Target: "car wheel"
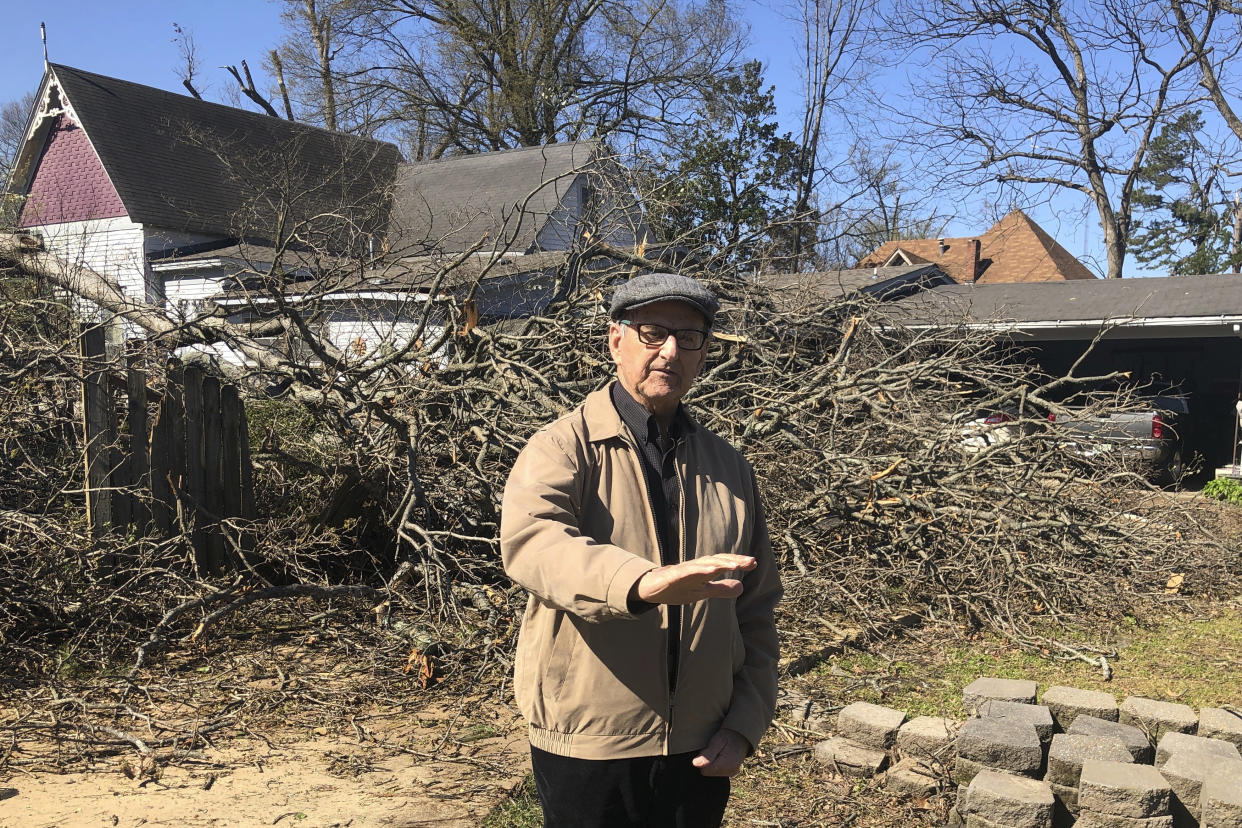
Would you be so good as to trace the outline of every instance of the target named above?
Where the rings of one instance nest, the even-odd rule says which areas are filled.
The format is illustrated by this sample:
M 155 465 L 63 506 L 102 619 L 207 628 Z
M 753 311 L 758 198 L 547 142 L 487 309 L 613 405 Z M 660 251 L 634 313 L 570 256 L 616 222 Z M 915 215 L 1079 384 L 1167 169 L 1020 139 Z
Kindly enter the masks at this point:
M 1182 452 L 1180 448 L 1176 448 L 1173 452 L 1161 476 L 1161 483 L 1171 488 L 1178 488 L 1185 470 Z

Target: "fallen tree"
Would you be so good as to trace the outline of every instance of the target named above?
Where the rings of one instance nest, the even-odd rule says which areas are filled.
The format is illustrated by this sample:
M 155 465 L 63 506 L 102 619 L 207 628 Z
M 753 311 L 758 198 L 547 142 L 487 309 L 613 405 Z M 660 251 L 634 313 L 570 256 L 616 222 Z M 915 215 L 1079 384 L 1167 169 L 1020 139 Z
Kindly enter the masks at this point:
M 488 269 L 473 273 L 464 290 L 436 291 L 411 313 L 420 336 L 395 344 L 380 357 L 342 351 L 315 322 L 344 279 L 340 263 L 323 264 L 292 302 L 276 280 L 256 281 L 252 306 L 266 310 L 244 321 L 222 308 L 185 321 L 123 295 L 105 279 L 43 251 L 3 245 L 0 381 L 10 392 L 0 401 L 4 478 L 0 486 L 0 552 L 8 564 L 0 580 L 0 641 L 8 680 L 34 712 L 48 683 L 98 675 L 107 701 L 68 705 L 81 757 L 102 745 L 133 745 L 93 725 L 149 694 L 170 647 L 203 646 L 277 629 L 323 630 L 329 621 L 390 693 L 394 682 L 425 690 L 443 675 L 465 682 L 507 667 L 523 597 L 501 572 L 496 541 L 500 494 L 511 463 L 530 433 L 609 380 L 613 369 L 603 344 L 609 283 L 659 263 L 587 238 L 557 269 L 555 298 L 530 316 L 481 324 L 471 298 Z M 1046 419 L 1062 388 L 1091 378 L 1035 376 L 1007 344 L 945 317 L 935 327 L 911 327 L 893 308 L 855 295 L 833 298 L 775 290 L 730 274 L 700 273 L 725 299 L 709 363 L 689 401 L 698 418 L 740 447 L 756 466 L 787 588 L 781 624 L 792 670 L 806 669 L 840 629 L 878 630 L 909 613 L 992 629 L 1031 646 L 1044 646 L 1036 621 L 1116 615 L 1164 595 L 1169 576 L 1180 573 L 1183 593 L 1211 594 L 1236 582 L 1238 555 L 1196 524 L 1196 513 L 1154 495 L 1132 468 L 1070 459 Z M 83 300 L 102 315 L 123 319 L 146 348 L 154 392 L 169 355 L 221 342 L 245 359 L 206 362 L 247 393 L 259 517 L 227 528 L 249 544 L 235 571 L 212 577 L 195 570 L 188 548 L 189 525 L 171 538 L 88 533 L 80 515 L 81 445 L 73 424 L 79 366 L 68 322 Z M 64 731 L 64 711 L 50 720 L 31 713 L 7 725 L 17 737 Z M 450 284 L 466 257 L 440 261 L 431 283 Z M 1095 660 L 1100 655 L 1073 642 L 1056 653 Z M 984 418 L 1002 410 L 1008 419 L 996 426 Z

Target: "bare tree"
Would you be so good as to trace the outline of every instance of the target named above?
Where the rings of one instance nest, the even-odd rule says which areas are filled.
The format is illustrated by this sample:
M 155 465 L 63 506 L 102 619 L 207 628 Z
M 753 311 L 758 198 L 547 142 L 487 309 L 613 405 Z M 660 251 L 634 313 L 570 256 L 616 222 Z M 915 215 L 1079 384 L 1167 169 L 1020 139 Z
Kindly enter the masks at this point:
M 917 0 L 902 4 L 892 21 L 893 31 L 924 46 L 935 69 L 912 140 L 930 146 L 946 173 L 969 187 L 997 183 L 1015 187 L 1027 197 L 1065 191 L 1081 193 L 1095 207 L 1104 235 L 1108 278 L 1121 278 L 1132 226 L 1132 195 L 1153 134 L 1173 110 L 1185 105 L 1193 95 L 1187 86 L 1196 55 L 1182 47 L 1165 22 L 1162 5 L 1144 0 L 1085 6 L 1028 0 L 987 0 L 977 3 L 926 3 Z
M 827 117 L 836 114 L 836 124 L 845 123 L 843 100 L 862 79 L 865 69 L 861 40 L 871 5 L 855 0 L 801 0 L 796 17 L 802 28 L 802 39 L 803 119 L 799 141 L 799 169 L 793 201 L 795 222 L 811 219 L 814 196 L 828 177 L 822 167 L 824 131 Z M 794 232 L 791 268 L 795 271 L 801 269 L 806 234 Z M 839 142 L 840 133 L 833 129 L 833 142 Z M 830 208 L 819 212 L 832 212 Z
M 367 100 L 383 99 L 388 121 L 413 131 L 413 157 L 434 158 L 448 152 L 474 152 L 617 134 L 637 139 L 658 135 L 692 109 L 703 85 L 738 57 L 742 35 L 725 0 L 685 0 L 642 6 L 608 0 L 545 0 L 522 4 L 436 0 L 426 3 L 403 0 L 360 0 L 348 18 L 332 24 L 333 43 L 356 55 L 357 69 L 336 78 L 336 93 Z
M 200 69 L 200 62 L 195 41 L 192 32 L 174 22 L 173 26 L 174 36 L 172 41 L 177 48 L 181 60 L 176 71 L 181 78 L 183 87 L 194 97 L 201 100 L 202 96 L 195 83 L 195 79 Z
M 1241 10 L 1229 3 L 1170 0 L 1169 5 L 1177 31 L 1194 58 L 1201 73 L 1200 83 L 1206 91 L 1230 130 L 1242 141 L 1242 119 L 1235 111 L 1229 97 L 1237 94 L 1227 86 L 1229 66 L 1242 48 L 1242 41 L 1239 37 L 1242 27 Z
M 5 103 L 0 109 L 0 185 L 7 184 L 9 174 L 13 163 L 24 139 L 28 118 L 34 106 L 36 92 L 33 90 L 28 92 L 19 99 Z
M 272 53 L 271 61 L 279 77 L 287 79 L 307 121 L 321 124 L 330 131 L 343 127 L 357 131 L 365 122 L 365 118 L 359 119 L 351 106 L 350 118 L 338 120 L 337 77 L 348 71 L 342 64 L 348 63 L 349 57 L 337 33 L 340 28 L 348 29 L 358 4 L 353 0 L 284 0 L 281 15 L 288 33 L 280 48 Z

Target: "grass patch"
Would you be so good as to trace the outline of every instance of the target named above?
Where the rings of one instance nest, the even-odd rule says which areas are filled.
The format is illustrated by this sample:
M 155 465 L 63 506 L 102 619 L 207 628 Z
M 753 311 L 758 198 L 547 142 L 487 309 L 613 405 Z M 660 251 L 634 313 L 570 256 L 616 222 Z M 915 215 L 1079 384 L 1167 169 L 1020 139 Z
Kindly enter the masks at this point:
M 915 631 L 900 639 L 881 643 L 867 651 L 850 651 L 826 660 L 807 677 L 805 692 L 830 707 L 863 700 L 905 710 L 909 716 L 928 715 L 962 716 L 961 689 L 980 676 L 1034 680 L 1042 690 L 1054 684 L 1110 692 L 1121 699 L 1131 694 L 1203 707 L 1237 702 L 1237 676 L 1242 670 L 1242 606 L 1236 603 L 1202 606 L 1193 613 L 1172 614 L 1144 622 L 1131 618 L 1091 633 L 1076 629 L 1044 629 L 1045 643 L 1040 652 L 1022 648 L 994 635 L 953 636 L 931 628 Z M 1114 678 L 1106 682 L 1099 668 L 1081 660 L 1063 658 L 1058 643 L 1094 640 L 1103 648 L 1114 647 L 1117 655 L 1109 658 Z
M 481 824 L 481 828 L 540 828 L 543 823 L 543 816 L 533 776 L 528 774 L 520 785 L 509 798 L 499 804 L 488 813 Z

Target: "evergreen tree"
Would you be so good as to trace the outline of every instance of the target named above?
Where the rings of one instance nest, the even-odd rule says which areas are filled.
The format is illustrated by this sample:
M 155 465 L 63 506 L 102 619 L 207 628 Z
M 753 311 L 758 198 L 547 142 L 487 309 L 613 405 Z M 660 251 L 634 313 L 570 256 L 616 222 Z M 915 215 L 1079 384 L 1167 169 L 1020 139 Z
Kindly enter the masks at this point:
M 1132 237 L 1132 249 L 1138 262 L 1166 267 L 1172 276 L 1236 271 L 1240 258 L 1232 250 L 1233 208 L 1219 183 L 1221 168 L 1218 159 L 1209 152 L 1200 138 L 1204 125 L 1199 111 L 1184 114 L 1163 128 L 1150 147 L 1147 161 L 1139 173 L 1133 200 L 1138 217 Z
M 794 226 L 789 215 L 798 171 L 797 146 L 788 133 L 778 133 L 772 86 L 764 90 L 762 64 L 753 60 L 719 78 L 711 85 L 692 125 L 677 134 L 675 168 L 657 190 L 653 220 L 664 236 L 710 254 L 727 256 L 727 264 L 744 269 L 777 269 L 792 248 L 793 233 L 805 232 L 803 221 Z

